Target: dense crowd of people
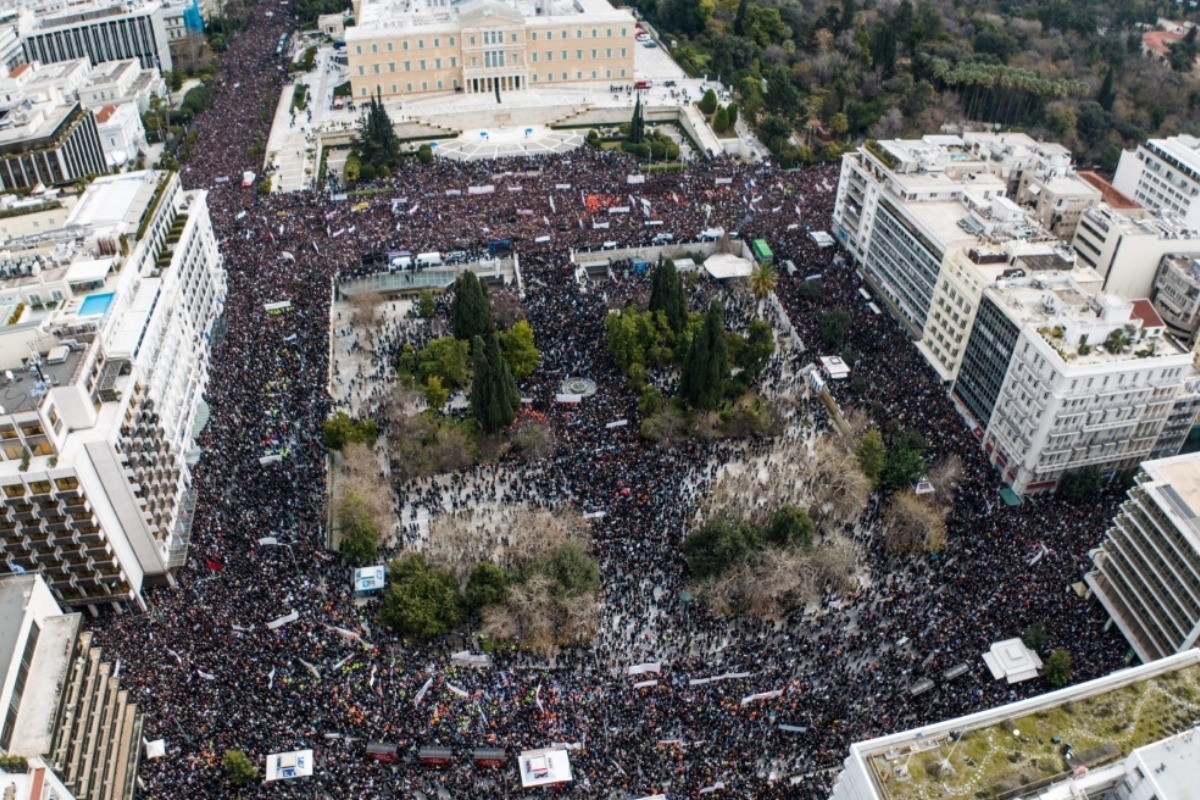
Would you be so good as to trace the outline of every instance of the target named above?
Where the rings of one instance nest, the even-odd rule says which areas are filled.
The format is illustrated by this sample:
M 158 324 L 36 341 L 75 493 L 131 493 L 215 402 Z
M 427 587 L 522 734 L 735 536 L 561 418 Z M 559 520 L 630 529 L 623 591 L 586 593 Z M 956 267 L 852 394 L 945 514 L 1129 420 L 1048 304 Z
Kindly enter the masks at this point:
M 831 167 L 790 171 L 718 158 L 630 183 L 637 166 L 623 154 L 585 149 L 561 156 L 481 162 L 405 163 L 360 210 L 318 191 L 265 196 L 221 178 L 254 169 L 251 144 L 267 127 L 284 71 L 274 48 L 289 19 L 288 4 L 262 0 L 222 58 L 213 107 L 198 117 L 199 136 L 181 176 L 188 189 L 205 189 L 229 278 L 226 334 L 216 345 L 208 401 L 212 411 L 195 477 L 199 498 L 188 566 L 173 587 L 151 592 L 149 614 L 110 615 L 101 621 L 97 641 L 124 664 L 122 680 L 146 714 L 144 738 L 167 740 L 167 757 L 140 766 L 141 796 L 175 800 L 235 796 L 221 763 L 225 750 L 245 750 L 261 770 L 266 754 L 312 747 L 317 754 L 313 777 L 239 789 L 241 798 L 523 797 L 514 768 L 479 769 L 467 757 L 471 747 L 503 747 L 510 753 L 567 742 L 576 779 L 567 796 L 591 798 L 696 797 L 702 788 L 723 785 L 723 797 L 825 798 L 850 743 L 1045 691 L 1042 681 L 1012 686 L 991 681 L 978 656 L 990 643 L 1042 621 L 1055 645 L 1070 648 L 1079 680 L 1119 667 L 1125 648 L 1098 608 L 1070 591 L 1113 510 L 1111 501 L 1075 508 L 1048 498 L 1011 509 L 996 501 L 999 482 L 947 397 L 893 321 L 866 310 L 853 269 L 809 239 L 808 229 L 827 226 L 838 176 Z M 330 411 L 331 282 L 362 274 L 364 253 L 485 250 L 494 239 L 510 239 L 520 258 L 526 312 L 535 330 L 543 362 L 521 389 L 556 430 L 557 452 L 543 462 L 482 467 L 454 476 L 446 488 L 462 504 L 488 499 L 606 513 L 590 524 L 603 579 L 600 634 L 592 647 L 567 649 L 552 659 L 519 651 L 499 651 L 487 670 L 456 666 L 449 657 L 462 641 L 406 642 L 375 624 L 372 606 L 353 603 L 349 570 L 327 546 L 323 421 Z M 912 560 L 889 557 L 879 542 L 875 505 L 853 532 L 868 555 L 861 587 L 774 622 L 711 618 L 686 600 L 681 540 L 718 462 L 752 452 L 761 442 L 659 448 L 639 440 L 637 398 L 606 352 L 603 319 L 609 308 L 646 295 L 648 280 L 623 272 L 582 288 L 566 253 L 571 249 L 647 244 L 659 233 L 690 241 L 717 227 L 768 238 L 778 257 L 797 265 L 796 277 L 780 271 L 777 293 L 801 342 L 817 343 L 822 312 L 839 306 L 853 315 L 847 343 L 858 352 L 859 396 L 837 385 L 839 400 L 921 432 L 933 457 L 961 455 L 966 470 L 942 554 Z M 690 298 L 694 311 L 720 295 L 736 328 L 755 312 L 752 301 L 703 282 Z M 779 353 L 761 380 L 800 389 L 797 369 L 814 355 L 795 349 Z M 556 404 L 553 397 L 566 374 L 592 378 L 599 391 L 579 405 Z M 451 505 L 426 483 L 396 486 L 398 508 L 424 502 L 432 514 Z M 403 759 L 395 765 L 368 761 L 363 749 L 372 740 L 398 743 Z M 425 767 L 414 758 L 422 746 L 451 746 L 457 759 L 448 767 Z M 656 684 L 635 688 L 626 666 L 660 661 Z M 805 277 L 821 274 L 822 299 L 800 290 Z M 288 299 L 291 312 L 267 317 L 263 304 Z M 914 698 L 907 687 L 926 676 L 937 688 Z M 381 351 L 375 380 L 386 381 L 390 354 Z M 948 682 L 942 673 L 960 662 L 971 671 Z M 825 427 L 825 411 L 816 403 L 803 413 Z M 694 686 L 690 681 L 727 673 L 749 674 Z M 299 618 L 274 629 L 265 624 L 295 611 Z M 776 691 L 778 697 L 742 704 L 745 696 Z M 1030 565 L 1029 553 L 1044 545 L 1051 554 Z M 394 349 L 404 337 L 379 337 Z

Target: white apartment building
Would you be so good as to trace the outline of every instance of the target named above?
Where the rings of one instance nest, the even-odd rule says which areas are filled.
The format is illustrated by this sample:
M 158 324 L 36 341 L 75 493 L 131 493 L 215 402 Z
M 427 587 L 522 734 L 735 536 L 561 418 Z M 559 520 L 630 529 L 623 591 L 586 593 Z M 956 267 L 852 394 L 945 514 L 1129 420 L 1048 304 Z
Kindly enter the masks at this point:
M 1072 246 L 1083 263 L 1093 268 L 1103 276 L 1105 292 L 1132 298 L 1148 298 L 1152 295 L 1155 276 L 1164 255 L 1200 251 L 1200 230 L 1185 224 L 1181 218 L 1159 216 L 1143 210 L 1118 211 L 1103 203 L 1085 210 L 1077 226 Z
M 126 690 L 122 690 L 110 664 L 104 661 L 99 648 L 91 646 L 92 634 L 81 629 L 81 613 L 63 614 L 44 580 L 38 575 L 8 575 L 0 578 L 0 708 L 5 709 L 0 735 L 0 746 L 7 755 L 25 758 L 30 768 L 7 767 L 0 770 L 0 784 L 7 798 L 15 798 L 17 791 L 37 786 L 43 792 L 25 797 L 75 800 L 132 800 L 141 745 L 142 715 Z
M 915 339 L 922 340 L 942 267 L 955 250 L 991 249 L 1009 240 L 1052 241 L 1052 231 L 1072 231 L 1083 208 L 1099 200 L 1101 192 L 1072 172 L 1069 152 L 1058 145 L 1040 143 L 1023 134 L 968 133 L 961 136 L 930 135 L 916 140 L 869 141 L 855 152 L 844 155 L 832 227 L 871 283 Z
M 1200 245 L 1193 253 L 1168 255 L 1162 258 L 1155 280 L 1152 303 L 1173 334 L 1195 346 L 1198 341 L 1197 334 L 1200 330 Z
M 7 242 L 0 266 L 0 451 L 0 554 L 11 571 L 41 572 L 61 601 L 72 606 L 142 601 L 144 584 L 170 580 L 169 571 L 185 562 L 193 503 L 189 457 L 195 447 L 194 429 L 208 375 L 210 331 L 223 306 L 225 281 L 203 191 L 183 192 L 176 174 L 147 171 L 98 178 L 74 207 L 64 229 Z
M 1172 216 L 1180 216 L 1188 227 L 1200 229 L 1200 203 L 1195 202 L 1200 193 L 1200 138 L 1181 134 L 1163 139 L 1149 139 L 1134 150 L 1122 153 L 1113 182 L 1114 187 L 1146 208 Z
M 1145 665 L 1119 671 L 1091 681 L 953 719 L 938 721 L 915 729 L 853 744 L 832 790 L 831 800 L 920 800 L 931 797 L 981 797 L 1038 800 L 1175 800 L 1194 796 L 1200 773 L 1200 736 L 1196 736 L 1194 715 L 1183 708 L 1179 698 L 1194 696 L 1200 686 L 1200 651 L 1191 650 Z
M 1076 262 L 1074 252 L 1061 243 L 1012 240 L 987 246 L 979 245 L 968 249 L 958 248 L 947 251 L 934 292 L 931 308 L 917 348 L 945 383 L 956 379 L 985 288 L 998 280 L 1059 272 L 1068 274 L 1080 285 L 1093 291 L 1100 291 L 1102 279 L 1095 271 Z
M 127 4 L 110 0 L 91 0 L 81 3 L 73 3 L 66 0 L 48 0 L 22 7 L 17 28 L 21 38 L 24 61 L 36 61 L 46 64 L 86 57 L 94 64 L 118 60 L 137 59 L 143 68 L 169 70 L 173 68 L 163 9 L 160 3 L 153 1 Z
M 95 110 L 97 129 L 109 167 L 120 167 L 135 160 L 138 152 L 145 152 L 147 146 L 146 135 L 142 119 L 135 105 L 128 103 L 120 105 L 106 105 Z
M 1195 647 L 1200 634 L 1200 452 L 1145 462 L 1101 546 L 1090 553 L 1095 568 L 1087 574 L 1086 581 L 1144 663 Z
M 1054 489 L 1063 474 L 1094 466 L 1110 478 L 1116 471 L 1133 468 L 1148 458 L 1178 454 L 1200 407 L 1200 378 L 1193 369 L 1193 355 L 1167 335 L 1164 324 L 1150 302 L 1088 292 L 1066 275 L 1049 273 L 1033 277 L 1001 279 L 985 290 L 952 393 L 971 419 L 992 463 L 1018 494 Z
M 169 98 L 169 90 L 159 70 L 141 68 L 137 60 L 128 60 L 105 62 L 92 67 L 85 84 L 78 89 L 79 100 L 85 108 L 94 109 L 106 105 L 119 105 L 132 102 L 143 115 L 151 110 L 151 101 L 154 96 L 163 99 Z

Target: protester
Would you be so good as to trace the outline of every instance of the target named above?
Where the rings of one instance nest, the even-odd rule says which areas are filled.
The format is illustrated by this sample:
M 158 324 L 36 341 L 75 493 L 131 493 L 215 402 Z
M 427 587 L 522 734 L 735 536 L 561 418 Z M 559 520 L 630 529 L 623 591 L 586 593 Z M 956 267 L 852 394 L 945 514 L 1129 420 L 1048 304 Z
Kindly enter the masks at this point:
M 498 746 L 514 753 L 556 742 L 576 743 L 572 797 L 696 797 L 701 788 L 723 781 L 728 798 L 824 798 L 851 742 L 1043 692 L 1042 681 L 1012 686 L 991 682 L 979 657 L 991 642 L 1043 621 L 1053 642 L 1072 650 L 1076 678 L 1093 678 L 1118 667 L 1124 648 L 1099 609 L 1071 592 L 1112 511 L 1112 501 L 1074 508 L 1048 499 L 1011 509 L 996 503 L 997 479 L 949 400 L 891 319 L 867 311 L 852 267 L 807 237 L 831 218 L 836 167 L 790 170 L 717 158 L 629 184 L 637 164 L 619 153 L 584 149 L 562 156 L 402 165 L 360 213 L 318 191 L 264 197 L 240 185 L 285 73 L 274 49 L 290 18 L 287 2 L 249 5 L 250 23 L 223 54 L 213 107 L 199 115 L 197 141 L 182 175 L 187 188 L 205 189 L 229 277 L 225 334 L 216 344 L 207 400 L 212 410 L 195 476 L 198 499 L 189 562 L 175 586 L 150 592 L 151 614 L 110 615 L 98 622 L 97 642 L 123 664 L 122 680 L 146 715 L 143 738 L 167 740 L 167 757 L 141 763 L 144 796 L 182 800 L 233 796 L 221 762 L 226 749 L 244 749 L 261 769 L 267 753 L 312 746 L 317 760 L 314 777 L 239 790 L 242 797 L 532 797 L 514 786 L 511 767 L 495 773 L 470 766 L 469 747 Z M 600 635 L 592 648 L 566 650 L 553 660 L 517 651 L 497 651 L 493 668 L 478 671 L 450 665 L 456 641 L 404 642 L 373 623 L 374 606 L 352 603 L 348 569 L 325 546 L 325 454 L 321 425 L 331 409 L 329 335 L 350 322 L 330 318 L 331 283 L 388 266 L 362 267 L 365 253 L 455 251 L 482 256 L 498 238 L 514 242 L 543 364 L 520 390 L 555 428 L 558 452 L 545 462 L 491 466 L 395 486 L 407 543 L 419 543 L 418 509 L 437 514 L 486 501 L 606 512 L 591 528 L 603 578 Z M 871 558 L 862 588 L 775 622 L 711 618 L 682 600 L 687 576 L 679 545 L 718 462 L 763 451 L 764 441 L 664 449 L 639 441 L 637 399 L 606 352 L 603 322 L 607 309 L 646 297 L 648 281 L 616 263 L 612 281 L 579 286 L 567 250 L 648 243 L 660 232 L 688 242 L 717 227 L 768 240 L 779 258 L 795 262 L 797 276 L 779 273 L 778 295 L 802 342 L 816 346 L 822 313 L 840 307 L 853 315 L 847 342 L 857 353 L 862 396 L 837 385 L 837 399 L 921 432 L 933 458 L 958 453 L 966 473 L 941 557 L 893 560 L 881 548 L 875 505 L 853 532 Z M 381 404 L 392 387 L 394 358 L 404 344 L 423 344 L 419 327 L 394 324 L 364 335 L 370 369 L 334 377 L 339 393 Z M 731 327 L 742 328 L 755 312 L 754 301 L 702 280 L 688 295 L 694 311 L 717 295 L 727 302 Z M 799 371 L 816 353 L 782 352 L 761 378 L 762 385 L 801 394 Z M 579 405 L 556 405 L 553 394 L 566 374 L 595 379 L 599 392 Z M 376 765 L 363 757 L 369 739 L 399 743 L 405 759 L 398 765 Z M 458 761 L 441 770 L 418 765 L 414 753 L 427 744 L 453 747 Z M 657 685 L 634 689 L 624 667 L 661 660 Z M 822 299 L 806 300 L 803 278 L 821 274 Z M 939 687 L 914 699 L 907 687 L 925 676 Z M 689 680 L 740 671 L 750 676 L 691 686 Z M 263 305 L 290 299 L 292 311 L 268 317 Z M 940 674 L 960 662 L 972 671 L 948 683 Z M 295 610 L 299 619 L 272 630 L 265 623 Z M 778 690 L 782 696 L 741 705 L 744 696 Z M 823 409 L 815 403 L 802 412 L 828 428 Z M 1028 553 L 1044 544 L 1052 553 L 1031 566 Z

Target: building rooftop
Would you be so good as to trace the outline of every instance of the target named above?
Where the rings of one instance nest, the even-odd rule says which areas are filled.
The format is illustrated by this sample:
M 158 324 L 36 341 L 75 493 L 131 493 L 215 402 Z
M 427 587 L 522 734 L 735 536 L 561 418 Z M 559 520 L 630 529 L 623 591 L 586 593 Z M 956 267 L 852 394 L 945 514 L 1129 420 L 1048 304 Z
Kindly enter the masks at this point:
M 30 596 L 36 581 L 36 574 L 10 575 L 0 581 L 0 684 L 3 683 L 12 660 Z
M 1200 521 L 1200 453 L 1191 453 L 1183 455 L 1143 462 L 1142 468 L 1150 480 L 1159 484 L 1161 489 L 1169 488 L 1170 492 L 1164 494 L 1178 515 L 1196 530 Z
M 1181 134 L 1167 138 L 1147 140 L 1146 145 L 1152 150 L 1156 149 L 1174 157 L 1194 171 L 1200 171 L 1200 138 L 1186 134 Z
M 61 693 L 70 664 L 70 657 L 81 628 L 81 614 L 74 613 L 50 617 L 42 621 L 35 657 L 30 666 L 30 677 L 22 697 L 21 710 L 12 738 L 13 744 L 11 751 L 30 758 L 50 751 L 53 729 Z
M 1114 227 L 1124 236 L 1152 236 L 1162 239 L 1196 239 L 1200 247 L 1200 232 L 1187 226 L 1181 217 L 1169 216 L 1161 216 L 1140 208 L 1118 210 L 1102 202 L 1086 210 L 1083 217 L 1106 233 Z
M 346 34 L 350 38 L 379 35 L 393 32 L 398 34 L 418 28 L 432 32 L 443 29 L 449 31 L 457 29 L 471 20 L 495 15 L 542 26 L 563 25 L 585 14 L 592 18 L 631 21 L 631 17 L 627 11 L 616 9 L 605 0 L 511 0 L 505 3 L 494 0 L 468 0 L 462 3 L 443 0 L 362 0 L 355 26 L 348 28 Z
M 1200 652 L 1192 651 L 1141 667 L 1121 671 L 1094 681 L 964 717 L 854 745 L 853 749 L 866 763 L 878 796 L 890 800 L 932 800 L 945 797 L 1022 796 L 1068 778 L 1083 766 L 1092 769 L 1119 761 L 1139 749 L 1191 730 L 1197 723 L 1194 703 L 1200 696 Z M 1161 796 L 1176 798 L 1189 797 L 1186 793 Z
M 1133 210 L 1142 208 L 1138 203 L 1118 190 L 1106 179 L 1098 173 L 1091 171 L 1079 171 L 1078 176 L 1095 187 L 1101 192 L 1101 200 L 1115 210 Z

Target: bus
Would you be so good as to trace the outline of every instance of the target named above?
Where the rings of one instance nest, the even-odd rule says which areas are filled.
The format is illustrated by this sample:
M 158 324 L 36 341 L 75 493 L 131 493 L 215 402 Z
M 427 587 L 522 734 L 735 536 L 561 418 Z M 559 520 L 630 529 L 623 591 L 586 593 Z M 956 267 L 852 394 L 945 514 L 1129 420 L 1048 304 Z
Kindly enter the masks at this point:
M 751 250 L 756 260 L 760 262 L 771 262 L 773 259 L 773 253 L 767 242 L 763 239 L 756 239 L 752 241 Z

